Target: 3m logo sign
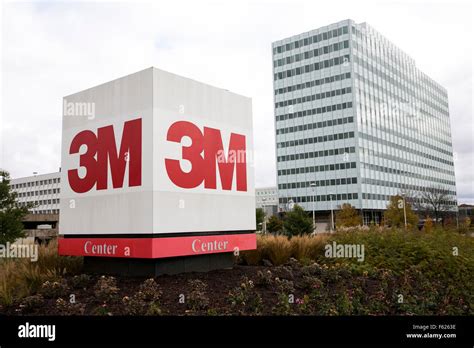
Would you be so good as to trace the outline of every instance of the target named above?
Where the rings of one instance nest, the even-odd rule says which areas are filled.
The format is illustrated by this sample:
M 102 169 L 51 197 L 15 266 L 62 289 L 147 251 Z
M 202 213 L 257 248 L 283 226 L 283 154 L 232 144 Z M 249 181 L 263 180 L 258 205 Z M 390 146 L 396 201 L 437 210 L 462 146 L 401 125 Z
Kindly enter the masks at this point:
M 129 186 L 141 186 L 142 178 L 142 120 L 140 118 L 133 120 L 125 121 L 120 141 L 119 150 L 117 147 L 113 125 L 98 128 L 96 133 L 90 130 L 84 130 L 75 135 L 70 145 L 69 151 L 69 155 L 78 154 L 84 144 L 87 150 L 79 155 L 79 166 L 84 168 L 86 172 L 84 176 L 79 176 L 79 169 L 71 169 L 67 171 L 69 184 L 72 190 L 77 193 L 84 193 L 90 191 L 95 185 L 97 190 L 104 190 L 108 188 L 108 179 L 109 165 L 112 178 L 112 185 L 114 189 L 123 187 L 124 182 L 125 170 L 128 163 L 128 180 Z
M 239 134 L 231 133 L 227 153 L 224 149 L 221 133 L 219 129 L 207 127 L 203 127 L 203 132 L 199 127 L 192 123 L 187 121 L 177 121 L 170 126 L 167 133 L 167 141 L 180 143 L 184 137 L 189 137 L 192 142 L 190 146 L 182 146 L 182 152 L 181 159 L 174 159 L 166 158 L 165 163 L 167 174 L 169 178 L 176 186 L 187 189 L 195 188 L 204 183 L 204 188 L 209 189 L 217 189 L 217 172 L 219 173 L 220 183 L 223 190 L 233 190 L 234 172 L 236 177 L 236 185 L 235 189 L 238 191 L 247 191 L 247 170 L 246 147 L 246 136 Z M 181 160 L 187 160 L 191 165 L 191 169 L 185 172 L 181 165 Z

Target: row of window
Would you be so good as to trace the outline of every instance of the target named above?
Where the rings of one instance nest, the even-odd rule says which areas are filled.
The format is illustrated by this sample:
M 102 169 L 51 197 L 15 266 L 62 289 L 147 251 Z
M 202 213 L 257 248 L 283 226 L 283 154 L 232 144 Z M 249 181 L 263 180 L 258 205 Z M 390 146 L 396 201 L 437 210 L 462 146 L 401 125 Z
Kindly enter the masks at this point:
M 314 151 L 303 153 L 294 154 L 279 156 L 277 158 L 277 162 L 293 161 L 295 160 L 302 159 L 315 158 L 331 156 L 347 153 L 355 153 L 355 147 L 345 147 L 347 148 L 332 149 L 321 151 Z
M 309 45 L 333 38 L 341 36 L 348 33 L 348 27 L 344 26 L 336 29 L 331 30 L 302 39 L 294 41 L 289 43 L 274 47 L 273 52 L 274 54 L 281 53 L 305 46 Z
M 450 127 L 446 122 L 440 122 L 441 120 L 426 113 L 424 113 L 425 117 L 421 120 L 421 116 L 414 115 L 409 117 L 406 113 L 402 118 L 393 114 L 389 116 L 384 111 L 380 112 L 380 108 L 375 108 L 363 102 L 358 102 L 357 108 L 361 117 L 361 125 L 367 125 L 375 129 L 383 129 L 388 130 L 389 133 L 394 132 L 394 124 L 397 124 L 399 129 L 403 129 L 406 133 L 398 133 L 403 137 L 407 136 L 408 131 L 416 131 L 417 135 L 422 134 L 427 138 L 448 146 L 451 150 L 452 145 L 450 141 L 447 141 L 452 138 L 449 133 Z M 382 126 L 382 122 L 377 122 L 375 115 L 382 119 L 387 120 L 392 127 L 390 128 L 386 128 Z M 434 121 L 427 118 L 430 117 L 437 120 L 436 124 L 428 128 L 424 125 Z M 374 105 L 374 102 L 380 102 L 382 99 L 376 97 L 372 97 L 373 102 L 370 104 Z M 444 141 L 441 137 L 434 134 L 441 134 L 445 139 Z M 412 122 L 406 122 L 411 119 Z M 421 110 L 417 111 L 421 113 Z
M 351 93 L 352 90 L 350 86 L 345 88 L 337 89 L 335 90 L 318 93 L 298 98 L 291 99 L 275 103 L 275 108 L 284 107 L 291 105 L 303 103 L 311 101 L 319 100 L 331 97 L 333 97 Z
M 307 83 L 301 83 L 281 88 L 275 90 L 275 95 L 282 94 L 289 92 L 292 92 L 298 90 L 309 88 L 326 84 L 351 78 L 351 73 L 350 72 L 331 76 L 306 82 Z
M 59 209 L 51 209 L 47 210 L 36 210 L 30 212 L 33 214 L 59 214 Z
M 434 178 L 427 176 L 423 176 L 423 175 L 410 172 L 385 166 L 379 166 L 379 165 L 362 162 L 360 162 L 362 168 L 367 169 L 369 169 L 385 173 L 389 173 L 393 174 L 409 176 L 416 178 L 427 180 L 431 180 Z M 454 175 L 455 174 L 451 171 L 444 169 L 440 168 L 436 171 L 446 174 L 450 175 Z M 361 151 L 365 150 L 361 147 Z
M 276 134 L 286 134 L 296 132 L 309 130 L 322 128 L 345 124 L 354 122 L 354 118 L 352 116 L 331 120 L 323 121 L 296 126 L 281 128 L 276 130 Z
M 376 179 L 368 178 L 362 178 L 362 183 L 372 185 L 388 187 L 397 187 L 401 185 L 399 183 L 395 183 L 392 181 L 388 181 Z M 422 191 L 426 188 L 425 187 L 417 185 L 405 184 L 406 188 L 407 189 L 415 191 Z M 455 195 L 455 192 L 453 191 L 446 190 L 445 194 L 451 194 Z
M 346 132 L 326 135 L 322 136 L 308 138 L 293 140 L 282 142 L 277 143 L 277 148 L 283 148 L 309 144 L 326 142 L 331 141 L 341 140 L 343 139 L 354 138 L 355 134 L 353 130 L 349 132 Z
M 374 200 L 390 201 L 391 195 L 378 194 L 372 193 L 363 193 L 362 196 L 363 199 Z M 441 204 L 450 205 L 457 205 L 457 202 L 455 201 L 445 200 L 447 201 L 442 201 Z
M 274 190 L 270 191 L 257 191 L 256 189 L 256 195 L 275 195 L 278 193 Z
M 36 206 L 40 205 L 55 204 L 59 204 L 60 199 L 47 199 L 45 200 L 33 200 L 25 202 L 19 203 L 21 204 L 19 205 L 26 206 L 26 204 L 31 203 L 35 205 Z
M 318 62 L 280 72 L 274 74 L 274 80 L 278 80 L 286 78 L 293 76 L 297 76 L 305 73 L 309 73 L 313 71 L 317 71 L 323 69 L 344 64 L 348 64 L 350 61 L 350 55 L 344 55 L 342 56 L 333 58 Z
M 427 155 L 426 151 L 419 151 L 409 148 L 405 146 L 390 142 L 379 137 L 375 137 L 364 132 L 360 132 L 360 138 L 366 139 L 374 142 L 388 146 L 395 147 L 404 151 L 419 155 L 423 157 L 441 161 L 441 159 L 437 157 L 431 155 Z M 416 138 L 390 130 L 385 127 L 378 128 L 383 131 L 409 141 L 411 145 L 414 143 L 451 157 L 452 156 L 452 152 L 443 149 L 425 142 L 416 139 Z M 429 156 L 434 157 L 433 159 Z
M 293 175 L 307 173 L 322 172 L 326 171 L 343 170 L 352 168 L 356 168 L 356 162 L 341 162 L 343 163 L 330 164 L 315 166 L 301 167 L 297 168 L 285 169 L 278 170 L 278 176 Z
M 400 150 L 406 153 L 410 153 L 418 156 L 445 164 L 450 166 L 454 166 L 453 162 L 433 155 L 429 154 L 424 151 L 415 150 L 406 146 L 397 144 L 365 133 L 363 132 L 359 132 L 359 137 L 373 142 L 375 143 L 384 145 L 393 148 Z M 444 151 L 439 151 L 446 154 L 452 157 L 452 153 L 443 150 Z
M 352 102 L 345 102 L 343 103 L 335 104 L 317 108 L 304 110 L 298 112 L 285 114 L 276 116 L 276 121 L 281 121 L 294 118 L 307 116 L 340 110 L 342 110 L 352 108 Z
M 447 180 L 417 173 L 409 172 L 404 170 L 392 168 L 388 166 L 383 166 L 361 162 L 361 168 L 368 169 L 384 173 L 388 173 L 392 174 L 401 175 L 408 177 L 429 181 L 436 182 L 448 185 L 455 185 L 454 181 Z
M 274 67 L 279 67 L 288 64 L 290 64 L 322 55 L 327 54 L 341 50 L 349 48 L 349 41 L 345 40 L 340 42 L 334 43 L 330 45 L 324 46 L 308 51 L 294 55 L 279 59 L 274 61 Z
M 357 184 L 357 177 L 352 177 L 350 178 L 344 178 L 330 179 L 311 181 L 300 182 L 284 183 L 278 185 L 278 189 L 290 189 L 307 188 L 312 187 L 312 183 L 316 185 L 315 187 L 320 187 L 331 186 L 342 185 Z
M 35 181 L 29 182 L 16 184 L 12 184 L 11 187 L 13 189 L 17 189 L 21 188 L 37 186 L 51 184 L 60 182 L 60 179 L 58 178 L 52 178 L 54 179 L 50 179 Z
M 384 159 L 396 162 L 403 163 L 424 169 L 429 169 L 436 173 L 441 171 L 444 170 L 444 169 L 430 165 L 425 163 L 421 163 L 420 161 L 413 161 L 408 159 L 393 155 L 391 155 L 379 152 L 372 149 L 368 149 L 366 148 L 360 147 L 360 150 L 369 154 L 369 156 L 377 156 Z M 446 174 L 451 174 L 451 172 L 450 172 Z
M 333 194 L 310 196 L 285 197 L 281 197 L 279 200 L 280 204 L 286 204 L 291 200 L 295 203 L 313 202 L 315 197 L 317 202 L 334 201 L 349 200 L 353 200 L 358 199 L 358 193 L 344 193 L 340 194 Z
M 21 192 L 18 193 L 18 197 L 26 197 L 42 195 L 53 194 L 58 194 L 60 193 L 60 189 L 58 188 L 54 188 L 56 189 L 51 189 L 35 191 Z

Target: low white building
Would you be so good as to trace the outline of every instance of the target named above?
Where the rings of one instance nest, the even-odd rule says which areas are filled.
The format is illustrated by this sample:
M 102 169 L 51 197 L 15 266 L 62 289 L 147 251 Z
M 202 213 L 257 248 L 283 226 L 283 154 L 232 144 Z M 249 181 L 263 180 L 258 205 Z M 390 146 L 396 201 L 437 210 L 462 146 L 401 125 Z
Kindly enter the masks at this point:
M 11 179 L 10 184 L 12 191 L 18 192 L 18 201 L 22 204 L 32 203 L 36 205 L 29 211 L 33 214 L 59 214 L 60 181 L 60 172 L 55 172 L 53 173 L 43 174 L 13 179 Z
M 255 190 L 256 208 L 263 208 L 267 216 L 273 215 L 277 213 L 278 205 L 278 191 L 276 187 L 263 187 L 261 188 L 256 188 Z

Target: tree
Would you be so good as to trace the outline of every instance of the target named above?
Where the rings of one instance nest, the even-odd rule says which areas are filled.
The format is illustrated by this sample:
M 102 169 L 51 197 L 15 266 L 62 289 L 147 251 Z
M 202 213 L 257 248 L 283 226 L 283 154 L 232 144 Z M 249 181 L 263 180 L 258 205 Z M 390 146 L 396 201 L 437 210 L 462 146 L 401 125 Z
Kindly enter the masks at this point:
M 274 215 L 272 215 L 269 219 L 267 223 L 267 230 L 271 233 L 277 233 L 283 230 L 283 222 L 281 219 Z
M 263 222 L 265 217 L 265 213 L 263 209 L 261 208 L 257 208 L 256 211 L 256 218 L 257 230 L 260 231 L 262 230 L 263 226 Z
M 308 216 L 302 207 L 296 204 L 295 203 L 293 210 L 287 213 L 283 223 L 284 230 L 289 236 L 308 234 L 313 232 L 313 225 L 312 218 Z
M 362 219 L 355 208 L 349 203 L 344 203 L 339 211 L 336 212 L 336 228 L 343 227 L 354 227 L 362 225 Z
M 5 244 L 8 242 L 13 242 L 19 238 L 24 237 L 22 218 L 28 213 L 28 209 L 32 207 L 32 205 L 21 206 L 17 199 L 17 193 L 10 190 L 10 177 L 7 171 L 0 170 L 0 244 Z
M 392 227 L 405 227 L 404 216 L 404 204 L 405 206 L 406 216 L 407 220 L 407 224 L 411 226 L 416 226 L 418 222 L 418 217 L 413 211 L 409 203 L 404 201 L 403 197 L 399 195 L 391 197 L 390 201 L 384 214 L 384 222 Z
M 440 186 L 434 186 L 428 188 L 420 194 L 420 208 L 424 213 L 434 217 L 434 222 L 436 223 L 444 216 L 446 212 L 450 211 L 450 204 L 449 206 L 450 197 L 447 191 Z

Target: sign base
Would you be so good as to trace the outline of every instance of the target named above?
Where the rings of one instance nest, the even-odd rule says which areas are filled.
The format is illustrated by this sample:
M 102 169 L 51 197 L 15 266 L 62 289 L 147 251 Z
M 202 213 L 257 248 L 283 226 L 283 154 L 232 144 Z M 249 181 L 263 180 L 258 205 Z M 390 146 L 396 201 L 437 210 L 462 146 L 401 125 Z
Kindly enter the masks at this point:
M 189 256 L 153 259 L 122 258 L 104 257 L 84 257 L 84 272 L 89 273 L 105 275 L 118 275 L 128 277 L 154 277 L 167 274 L 170 275 L 191 272 L 206 272 L 219 269 L 225 269 L 232 268 L 234 263 L 234 256 L 232 252 L 226 253 L 205 254 Z

